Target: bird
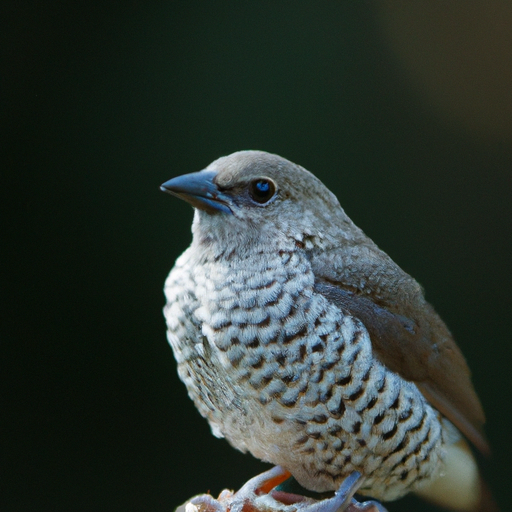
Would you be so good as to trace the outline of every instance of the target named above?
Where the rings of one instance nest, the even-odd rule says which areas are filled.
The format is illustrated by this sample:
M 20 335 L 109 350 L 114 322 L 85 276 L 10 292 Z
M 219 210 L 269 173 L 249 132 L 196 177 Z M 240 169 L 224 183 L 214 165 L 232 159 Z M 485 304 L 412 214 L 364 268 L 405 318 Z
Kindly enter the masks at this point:
M 177 260 L 165 282 L 167 336 L 177 362 L 178 374 L 201 415 L 207 419 L 214 435 L 226 439 L 233 447 L 286 470 L 305 488 L 318 493 L 335 491 L 351 478 L 359 495 L 381 502 L 393 501 L 412 491 L 450 510 L 472 511 L 495 510 L 484 489 L 472 447 L 486 455 L 490 449 L 483 430 L 485 415 L 472 383 L 470 369 L 447 327 L 426 299 L 422 288 L 348 218 L 335 195 L 312 173 L 278 155 L 249 149 L 221 157 L 201 171 L 175 177 L 161 185 L 161 190 L 188 202 L 194 209 L 191 244 Z

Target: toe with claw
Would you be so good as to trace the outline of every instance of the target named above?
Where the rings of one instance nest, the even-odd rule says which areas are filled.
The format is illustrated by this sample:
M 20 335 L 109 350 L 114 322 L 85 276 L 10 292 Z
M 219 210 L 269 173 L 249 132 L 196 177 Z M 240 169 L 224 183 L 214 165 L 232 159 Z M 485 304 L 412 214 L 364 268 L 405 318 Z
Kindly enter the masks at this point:
M 384 506 L 378 502 L 373 500 L 362 502 L 358 502 L 353 498 L 352 501 L 346 512 L 388 512 Z

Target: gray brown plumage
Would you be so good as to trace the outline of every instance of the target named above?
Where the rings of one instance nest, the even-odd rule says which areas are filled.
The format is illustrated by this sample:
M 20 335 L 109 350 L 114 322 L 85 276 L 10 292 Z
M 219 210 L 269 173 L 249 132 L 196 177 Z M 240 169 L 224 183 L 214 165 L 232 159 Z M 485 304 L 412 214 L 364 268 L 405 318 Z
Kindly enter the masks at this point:
M 190 202 L 195 208 L 192 244 L 177 261 L 165 284 L 168 337 L 177 360 L 179 374 L 201 414 L 207 418 L 216 437 L 224 437 L 236 448 L 288 469 L 304 487 L 317 491 L 334 490 L 351 471 L 360 471 L 365 479 L 359 492 L 381 500 L 393 500 L 414 489 L 423 492 L 446 471 L 445 463 L 463 442 L 460 431 L 483 453 L 489 450 L 482 428 L 484 416 L 465 361 L 444 323 L 424 298 L 421 287 L 370 240 L 345 214 L 334 195 L 310 172 L 278 156 L 256 151 L 244 151 L 219 159 L 202 172 L 178 177 L 164 184 L 163 189 Z M 472 490 L 476 483 L 474 471 L 466 484 Z

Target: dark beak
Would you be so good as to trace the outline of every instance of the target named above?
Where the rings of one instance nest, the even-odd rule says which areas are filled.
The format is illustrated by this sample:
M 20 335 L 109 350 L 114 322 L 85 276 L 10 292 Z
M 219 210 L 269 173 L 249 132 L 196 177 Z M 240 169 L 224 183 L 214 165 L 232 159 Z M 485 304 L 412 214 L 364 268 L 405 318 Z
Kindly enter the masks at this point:
M 230 206 L 229 208 L 230 200 L 226 194 L 221 193 L 213 181 L 217 173 L 216 171 L 211 171 L 205 170 L 203 171 L 179 176 L 168 181 L 161 185 L 160 189 L 165 192 L 172 194 L 188 202 L 194 207 L 205 211 L 209 213 L 216 213 L 220 212 L 227 213 L 232 213 Z

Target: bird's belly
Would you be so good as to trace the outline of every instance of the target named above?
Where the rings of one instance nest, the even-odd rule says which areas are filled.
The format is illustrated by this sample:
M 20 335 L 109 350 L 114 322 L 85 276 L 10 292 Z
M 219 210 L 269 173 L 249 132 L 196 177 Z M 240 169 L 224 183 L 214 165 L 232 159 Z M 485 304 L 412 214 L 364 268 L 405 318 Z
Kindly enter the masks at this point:
M 443 448 L 442 430 L 438 413 L 430 407 L 416 387 L 388 370 L 374 357 L 368 332 L 357 318 L 344 314 L 324 297 L 313 292 L 314 278 L 308 264 L 295 255 L 279 255 L 279 261 L 259 263 L 260 272 L 221 268 L 213 265 L 190 266 L 178 265 L 171 273 L 166 284 L 167 307 L 165 311 L 170 342 L 178 362 L 179 373 L 201 414 L 208 419 L 214 433 L 227 438 L 234 446 L 259 458 L 286 467 L 304 487 L 317 491 L 335 490 L 343 478 L 356 469 L 367 477 L 361 491 L 378 499 L 391 500 L 399 497 L 438 472 L 442 462 Z

